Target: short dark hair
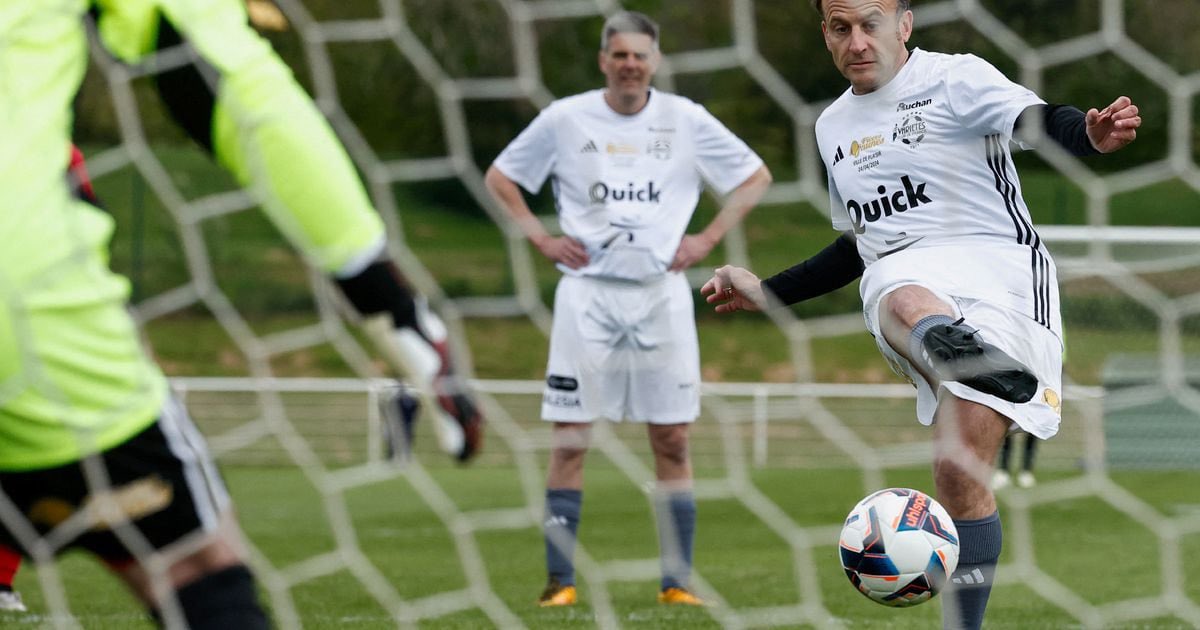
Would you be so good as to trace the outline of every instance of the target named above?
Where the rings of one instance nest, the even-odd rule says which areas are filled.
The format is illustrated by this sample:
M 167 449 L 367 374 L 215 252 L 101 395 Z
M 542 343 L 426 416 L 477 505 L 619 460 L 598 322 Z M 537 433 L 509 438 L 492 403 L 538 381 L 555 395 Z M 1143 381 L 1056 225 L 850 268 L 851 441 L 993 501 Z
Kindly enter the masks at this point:
M 897 13 L 910 10 L 911 0 L 896 0 L 897 8 Z M 811 5 L 822 17 L 824 20 L 823 4 L 823 0 L 810 0 Z
M 646 15 L 635 11 L 622 11 L 611 16 L 606 20 L 602 29 L 601 50 L 607 50 L 609 41 L 612 36 L 621 33 L 638 33 L 648 35 L 652 40 L 654 48 L 658 48 L 659 25 Z

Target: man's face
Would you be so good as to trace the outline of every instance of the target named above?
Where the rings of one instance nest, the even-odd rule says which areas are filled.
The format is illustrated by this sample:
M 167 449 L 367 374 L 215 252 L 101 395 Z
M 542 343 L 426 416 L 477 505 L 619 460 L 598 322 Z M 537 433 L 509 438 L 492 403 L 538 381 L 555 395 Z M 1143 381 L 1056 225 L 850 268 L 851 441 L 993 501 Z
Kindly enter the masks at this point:
M 606 85 L 611 96 L 620 100 L 639 99 L 644 96 L 658 67 L 661 56 L 649 35 L 638 33 L 616 33 L 609 38 L 607 48 L 599 52 L 599 66 L 606 78 Z
M 908 53 L 905 45 L 912 33 L 912 11 L 897 13 L 896 0 L 824 0 L 824 17 L 822 28 L 826 44 L 838 69 L 850 82 L 856 95 L 875 91 L 893 78 L 907 59 Z

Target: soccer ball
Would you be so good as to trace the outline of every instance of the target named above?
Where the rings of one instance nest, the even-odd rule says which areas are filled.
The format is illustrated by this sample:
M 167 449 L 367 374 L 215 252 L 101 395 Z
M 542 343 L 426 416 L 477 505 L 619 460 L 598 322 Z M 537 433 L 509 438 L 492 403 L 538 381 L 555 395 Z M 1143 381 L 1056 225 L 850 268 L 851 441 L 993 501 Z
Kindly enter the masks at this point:
M 839 543 L 841 563 L 851 583 L 865 596 L 878 603 L 894 607 L 907 607 L 927 601 L 939 592 L 958 564 L 959 546 L 956 528 L 945 509 L 931 497 L 919 491 L 905 488 L 891 488 L 873 493 L 862 500 L 852 509 L 845 521 Z

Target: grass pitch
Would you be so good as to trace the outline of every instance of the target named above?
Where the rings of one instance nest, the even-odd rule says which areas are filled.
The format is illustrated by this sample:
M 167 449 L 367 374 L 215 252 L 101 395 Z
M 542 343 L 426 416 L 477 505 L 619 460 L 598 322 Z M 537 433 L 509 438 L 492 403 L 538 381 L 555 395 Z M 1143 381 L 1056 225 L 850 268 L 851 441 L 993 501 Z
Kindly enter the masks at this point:
M 533 603 L 544 582 L 541 535 L 535 527 L 484 529 L 473 534 L 479 557 L 460 557 L 450 532 L 404 477 L 353 489 L 344 494 L 357 543 L 370 565 L 407 601 L 468 588 L 464 562 L 482 562 L 493 594 L 527 626 L 535 628 L 590 628 L 596 625 L 593 597 L 597 585 L 581 577 L 581 604 L 567 609 L 538 609 Z M 1163 594 L 1160 541 L 1152 532 L 1095 496 L 1034 507 L 1028 531 L 1008 520 L 1000 583 L 992 594 L 988 628 L 1080 628 L 1072 616 L 1023 585 L 1013 553 L 1027 542 L 1034 546 L 1037 568 L 1093 606 Z M 667 608 L 654 603 L 657 581 L 638 572 L 604 582 L 618 624 L 633 628 L 717 627 L 726 613 L 748 614 L 779 627 L 801 627 L 783 609 L 800 604 L 804 566 L 784 540 L 737 497 L 700 500 L 695 569 L 724 603 L 711 609 Z M 877 606 L 854 591 L 839 568 L 835 541 L 844 513 L 863 495 L 861 473 L 847 469 L 754 469 L 748 477 L 754 488 L 815 540 L 811 555 L 822 603 L 831 616 L 851 628 L 927 628 L 939 626 L 939 602 L 901 610 Z M 251 468 L 237 466 L 224 469 L 248 536 L 275 569 L 286 568 L 338 549 L 337 537 L 314 485 L 297 469 L 282 467 Z M 643 566 L 657 558 L 652 512 L 643 490 L 600 453 L 593 453 L 588 468 L 580 543 L 596 564 L 614 569 L 620 561 Z M 294 584 L 290 592 L 306 628 L 389 628 L 396 623 L 348 570 Z M 76 552 L 59 565 L 72 610 L 83 628 L 153 628 L 131 597 L 88 556 Z M 520 509 L 527 504 L 514 466 L 459 468 L 436 463 L 427 469 L 457 509 L 469 515 L 497 509 Z M 1200 475 L 1175 473 L 1114 474 L 1115 486 L 1144 502 L 1149 514 L 1168 516 L 1200 509 L 1194 491 Z M 50 621 L 34 568 L 21 571 L 16 583 L 33 613 L 0 615 L 2 627 L 40 627 Z M 481 628 L 495 625 L 482 610 L 474 608 L 421 621 L 422 628 Z M 930 490 L 929 473 L 921 468 L 889 471 L 886 483 Z M 1186 562 L 1183 592 L 1194 601 L 1200 598 L 1200 570 Z M 1168 617 L 1112 627 L 1190 628 L 1183 620 Z M 1080 482 L 1079 476 L 1061 472 L 1043 475 L 1042 487 Z M 1200 534 L 1182 537 L 1183 558 L 1200 558 Z M 726 478 L 728 470 L 698 470 L 700 479 Z M 1003 503 L 1026 495 L 1013 491 L 1001 495 Z

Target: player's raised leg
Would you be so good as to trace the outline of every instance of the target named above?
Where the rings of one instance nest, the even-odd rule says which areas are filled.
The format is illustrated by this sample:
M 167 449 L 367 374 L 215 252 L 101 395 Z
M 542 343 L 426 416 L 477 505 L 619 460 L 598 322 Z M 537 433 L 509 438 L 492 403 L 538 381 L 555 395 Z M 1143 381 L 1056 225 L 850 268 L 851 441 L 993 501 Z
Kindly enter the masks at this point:
M 1029 402 L 1037 388 L 1038 380 L 1027 367 L 982 339 L 981 335 L 962 318 L 955 318 L 953 309 L 927 289 L 917 285 L 906 285 L 893 290 L 882 299 L 880 309 L 880 326 L 890 344 L 909 359 L 931 382 L 956 381 L 974 389 L 1012 403 Z
M 538 601 L 541 607 L 567 606 L 575 604 L 577 599 L 573 558 L 582 506 L 583 467 L 590 440 L 591 424 L 556 422 L 552 431 L 552 449 L 549 464 L 545 502 L 544 537 L 547 572 L 548 576 L 547 584 Z
M 666 604 L 703 605 L 703 601 L 689 590 L 696 523 L 696 505 L 692 490 L 693 478 L 689 452 L 689 423 L 673 424 L 648 424 L 648 433 L 655 460 L 657 486 L 654 500 L 659 541 L 662 576 L 658 602 Z

